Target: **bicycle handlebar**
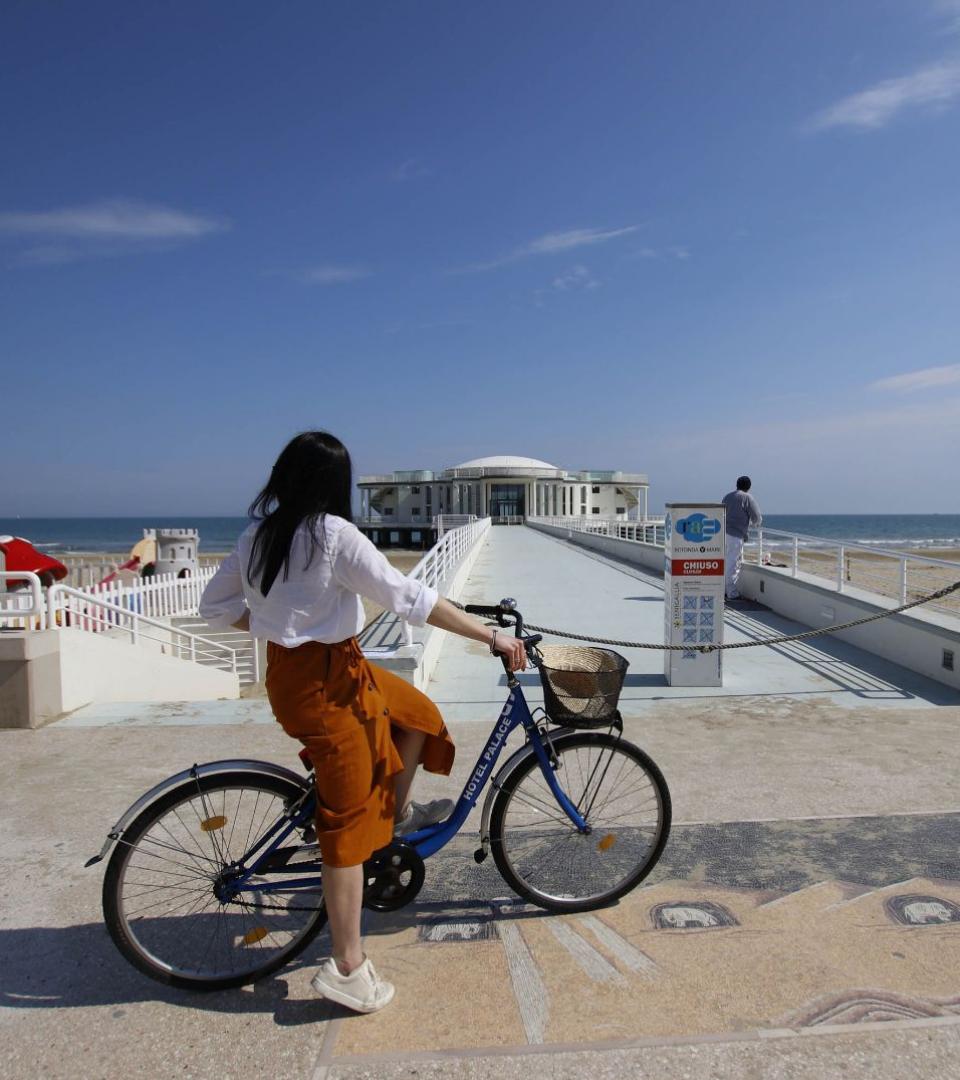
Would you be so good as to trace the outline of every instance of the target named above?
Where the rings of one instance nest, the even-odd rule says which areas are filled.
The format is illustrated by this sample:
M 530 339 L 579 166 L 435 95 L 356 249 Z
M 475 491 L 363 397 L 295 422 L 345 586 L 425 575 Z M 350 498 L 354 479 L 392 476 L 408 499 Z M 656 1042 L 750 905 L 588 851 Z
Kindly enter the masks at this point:
M 482 617 L 495 618 L 499 621 L 505 614 L 516 614 L 512 606 L 506 606 L 505 602 L 501 601 L 501 603 L 496 605 L 489 605 L 469 604 L 465 605 L 464 609 L 467 613 L 477 615 Z
M 541 634 L 530 635 L 525 637 L 523 633 L 523 618 L 520 612 L 516 610 L 514 600 L 508 598 L 495 605 L 466 604 L 463 610 L 468 613 L 482 617 L 494 619 L 501 628 L 515 627 L 515 637 L 522 639 L 527 653 L 543 639 Z M 500 657 L 509 680 L 514 680 L 510 685 L 515 685 L 515 675 L 510 669 L 506 657 L 500 653 Z M 513 621 L 508 621 L 508 617 L 512 617 Z

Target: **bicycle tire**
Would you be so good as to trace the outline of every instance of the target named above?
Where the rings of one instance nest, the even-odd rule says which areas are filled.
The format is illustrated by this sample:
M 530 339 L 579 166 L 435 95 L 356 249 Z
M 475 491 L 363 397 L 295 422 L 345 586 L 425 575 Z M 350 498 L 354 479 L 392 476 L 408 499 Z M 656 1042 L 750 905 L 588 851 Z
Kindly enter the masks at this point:
M 503 878 L 520 897 L 547 910 L 558 912 L 588 911 L 608 905 L 636 887 L 654 868 L 668 839 L 672 815 L 669 790 L 660 770 L 646 753 L 633 744 L 607 733 L 581 732 L 551 739 L 559 762 L 558 779 L 574 805 L 586 798 L 592 808 L 586 819 L 593 829 L 589 836 L 577 832 L 546 785 L 533 749 L 504 780 L 492 808 L 490 840 L 495 863 Z M 606 812 L 609 801 L 618 795 L 617 784 L 624 798 L 633 792 L 625 783 L 640 782 L 641 775 L 650 789 L 648 794 L 639 789 L 637 807 L 651 803 L 651 824 L 639 826 L 623 822 L 627 811 L 618 803 L 619 816 Z M 578 896 L 576 858 L 583 855 L 596 866 L 600 879 L 616 869 L 615 881 L 607 887 Z M 542 872 L 538 883 L 534 853 L 546 849 L 549 856 L 550 832 L 556 833 L 551 873 Z M 601 763 L 609 750 L 609 760 L 600 780 L 590 780 L 590 760 Z M 615 769 L 609 790 L 598 808 L 599 787 L 610 774 L 611 765 Z M 635 866 L 631 861 L 631 845 L 642 854 Z M 649 832 L 649 842 L 639 846 Z M 616 857 L 607 855 L 617 849 Z
M 104 916 L 109 935 L 125 959 L 142 973 L 166 985 L 201 991 L 220 990 L 252 983 L 285 965 L 314 939 L 327 920 L 322 898 L 317 900 L 316 910 L 295 913 L 302 924 L 282 947 L 264 948 L 262 942 L 281 930 L 271 930 L 258 937 L 269 922 L 278 923 L 272 909 L 219 903 L 213 893 L 213 878 L 209 877 L 209 898 L 197 912 L 192 904 L 204 902 L 204 882 L 216 863 L 224 864 L 222 849 L 228 854 L 245 795 L 255 791 L 253 817 L 242 849 L 248 851 L 254 822 L 259 814 L 259 796 L 274 797 L 278 813 L 281 803 L 301 797 L 304 788 L 295 782 L 251 769 L 191 779 L 164 793 L 140 813 L 117 842 L 106 869 L 102 894 Z M 171 813 L 199 798 L 202 805 L 216 808 L 217 793 L 223 792 L 222 807 L 227 808 L 227 790 L 240 792 L 231 836 L 210 840 L 210 856 L 205 844 L 183 847 L 177 857 L 165 849 L 175 845 L 148 836 L 156 826 L 173 834 L 171 840 L 182 830 L 172 822 Z M 263 959 L 242 964 L 239 970 L 205 973 L 189 970 L 189 956 L 177 963 L 158 954 L 158 940 L 169 954 L 189 948 L 182 936 L 187 918 L 198 918 L 210 923 L 206 950 L 211 949 L 211 934 L 216 936 L 218 948 L 230 955 L 231 934 L 246 926 L 240 944 L 252 946 L 249 956 Z M 177 900 L 177 890 L 188 893 L 188 910 L 178 916 L 174 909 L 162 930 L 142 923 L 154 924 L 164 914 L 136 919 L 126 907 L 133 894 L 124 891 L 127 883 L 175 893 L 169 902 Z M 157 875 L 167 875 L 166 884 L 148 876 L 146 882 L 131 880 L 127 873 L 133 868 Z M 273 807 L 268 802 L 258 834 L 264 830 Z M 292 903 L 305 904 L 311 895 L 300 892 Z M 269 894 L 267 901 L 278 904 L 286 894 Z M 211 902 L 217 905 L 217 911 L 208 912 Z

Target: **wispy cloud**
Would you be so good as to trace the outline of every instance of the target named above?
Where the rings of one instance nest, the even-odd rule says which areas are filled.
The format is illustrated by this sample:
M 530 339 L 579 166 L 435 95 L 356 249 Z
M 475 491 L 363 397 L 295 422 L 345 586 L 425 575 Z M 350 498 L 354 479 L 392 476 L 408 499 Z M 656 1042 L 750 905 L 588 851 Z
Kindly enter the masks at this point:
M 427 167 L 419 157 L 410 157 L 399 164 L 393 171 L 391 175 L 392 179 L 398 182 L 403 182 L 426 177 L 432 175 L 432 170 Z
M 488 261 L 472 264 L 462 268 L 457 272 L 472 272 L 489 270 L 531 257 L 557 255 L 585 247 L 608 243 L 635 232 L 640 226 L 630 225 L 611 229 L 584 228 L 548 233 L 538 237 L 502 256 Z
M 566 291 L 583 289 L 592 290 L 600 287 L 602 283 L 596 278 L 586 266 L 581 264 L 573 267 L 553 279 L 551 286 L 555 291 Z
M 664 444 L 669 450 L 682 449 L 686 452 L 715 452 L 718 445 L 760 458 L 801 452 L 805 455 L 830 453 L 836 455 L 843 468 L 849 468 L 841 453 L 861 454 L 865 445 L 884 447 L 903 455 L 895 438 L 909 438 L 917 443 L 933 438 L 942 440 L 947 434 L 956 442 L 955 432 L 960 431 L 960 397 L 945 397 L 923 403 L 915 402 L 884 409 L 857 409 L 826 415 L 817 413 L 802 417 L 787 415 L 749 426 L 735 425 L 681 437 L 671 434 L 664 436 Z
M 229 223 L 163 206 L 132 200 L 114 199 L 77 206 L 41 211 L 0 212 L 0 231 L 8 234 L 61 237 L 82 240 L 166 241 L 191 239 L 228 228 Z
M 960 384 L 960 364 L 955 364 L 924 369 L 883 378 L 870 384 L 870 389 L 886 391 L 909 392 L 938 388 Z
M 867 89 L 844 98 L 814 116 L 808 124 L 809 130 L 814 131 L 843 127 L 865 130 L 878 130 L 907 110 L 924 108 L 931 109 L 946 107 L 960 96 L 960 60 L 945 60 L 924 67 L 911 74 L 882 81 Z
M 161 205 L 126 199 L 112 199 L 80 205 L 44 210 L 0 212 L 0 235 L 11 240 L 33 240 L 33 245 L 13 254 L 8 260 L 8 265 L 19 267 L 39 267 L 60 265 L 93 259 L 109 258 L 153 251 L 160 251 L 230 228 L 229 222 Z
M 290 276 L 305 284 L 325 286 L 341 284 L 352 282 L 371 276 L 371 271 L 362 267 L 344 265 L 324 264 L 292 272 Z
M 934 10 L 940 13 L 947 18 L 948 22 L 947 32 L 953 32 L 960 31 L 960 0 L 934 0 Z
M 680 260 L 685 260 L 691 257 L 690 251 L 686 246 L 678 245 L 673 245 L 661 248 L 646 246 L 641 248 L 631 254 L 636 257 L 647 259 L 673 258 Z

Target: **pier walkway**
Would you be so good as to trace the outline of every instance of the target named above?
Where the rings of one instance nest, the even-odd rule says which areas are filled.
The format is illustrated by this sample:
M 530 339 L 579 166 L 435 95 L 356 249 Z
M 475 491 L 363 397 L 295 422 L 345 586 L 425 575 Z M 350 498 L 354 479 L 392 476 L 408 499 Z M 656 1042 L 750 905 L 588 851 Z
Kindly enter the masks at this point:
M 395 914 L 365 916 L 366 949 L 398 988 L 397 1001 L 375 1017 L 355 1017 L 313 998 L 308 979 L 326 946 L 322 938 L 295 963 L 251 989 L 200 996 L 166 990 L 127 967 L 106 938 L 98 903 L 102 870 L 81 868 L 119 812 L 154 781 L 193 762 L 241 755 L 294 763 L 294 749 L 259 700 L 89 708 L 39 731 L 1 731 L 5 767 L 0 799 L 5 874 L 0 932 L 0 1077 L 233 1077 L 253 1071 L 306 1079 L 633 1076 L 649 1080 L 761 1078 L 883 1080 L 960 1076 L 960 737 L 960 698 L 946 688 L 826 637 L 799 644 L 729 652 L 722 690 L 666 687 L 661 653 L 625 649 L 631 668 L 621 701 L 627 737 L 643 746 L 664 770 L 674 799 L 674 828 L 662 861 L 648 881 L 612 908 L 586 915 L 550 916 L 512 900 L 491 861 L 474 864 L 476 814 L 461 838 L 427 863 L 427 882 L 416 904 Z M 487 603 L 511 594 L 531 622 L 638 640 L 662 639 L 661 581 L 651 575 L 526 528 L 492 529 L 462 599 Z M 423 777 L 418 797 L 458 792 L 506 695 L 502 670 L 482 647 L 448 637 L 431 686 L 459 748 L 452 778 Z M 761 609 L 729 614 L 727 641 L 791 630 L 790 623 Z M 664 904 L 686 913 L 683 925 L 663 927 L 654 915 Z M 524 676 L 525 692 L 539 700 L 535 676 Z
M 663 640 L 663 577 L 527 528 L 495 528 L 477 560 L 461 600 L 465 603 L 494 603 L 506 596 L 514 597 L 525 619 L 535 624 L 615 639 L 656 643 Z M 723 688 L 669 687 L 663 675 L 662 651 L 618 648 L 630 665 L 621 699 L 621 710 L 626 717 L 643 712 L 656 702 L 676 702 L 687 699 L 776 698 L 810 699 L 851 707 L 868 701 L 881 707 L 957 703 L 960 696 L 940 684 L 826 636 L 802 642 L 725 652 Z M 487 651 L 472 642 L 448 637 L 428 691 L 449 720 L 488 720 L 499 709 L 504 697 L 505 677 L 495 664 L 479 662 Z M 724 641 L 755 640 L 809 629 L 762 609 L 749 611 L 727 609 Z M 529 699 L 543 702 L 537 674 L 520 677 Z

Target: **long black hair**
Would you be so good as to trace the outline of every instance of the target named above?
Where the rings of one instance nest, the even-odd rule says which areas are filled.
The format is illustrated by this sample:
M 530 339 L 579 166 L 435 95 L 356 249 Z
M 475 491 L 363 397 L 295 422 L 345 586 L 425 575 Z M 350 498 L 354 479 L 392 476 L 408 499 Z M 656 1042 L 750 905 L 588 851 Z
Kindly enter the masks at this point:
M 289 573 L 290 552 L 295 532 L 303 522 L 308 525 L 309 545 L 306 567 L 310 565 L 318 546 L 325 538 L 323 518 L 328 512 L 351 522 L 352 464 L 347 448 L 334 436 L 322 431 L 308 431 L 297 435 L 286 445 L 274 464 L 269 479 L 249 508 L 249 516 L 258 522 L 247 569 L 248 581 L 266 596 L 282 568 L 284 581 Z

